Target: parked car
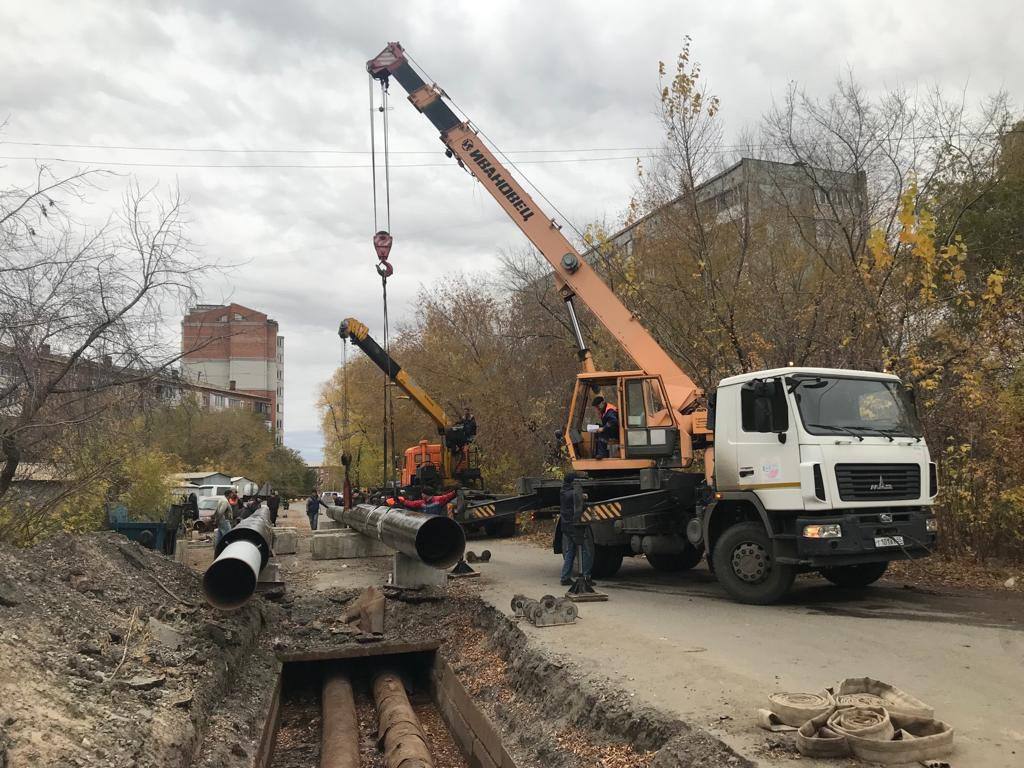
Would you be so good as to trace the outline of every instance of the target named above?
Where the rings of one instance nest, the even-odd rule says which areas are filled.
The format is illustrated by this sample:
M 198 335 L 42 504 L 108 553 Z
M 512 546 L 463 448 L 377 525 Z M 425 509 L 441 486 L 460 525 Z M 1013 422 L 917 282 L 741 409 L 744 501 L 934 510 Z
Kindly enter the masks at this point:
M 199 517 L 195 524 L 196 529 L 205 532 L 211 532 L 214 528 L 213 522 L 215 511 L 222 497 L 216 496 L 205 496 L 198 499 L 198 507 Z
M 234 485 L 208 485 L 199 487 L 194 490 L 198 498 L 211 497 L 215 497 L 219 498 L 224 496 L 227 491 L 232 490 L 239 491 Z

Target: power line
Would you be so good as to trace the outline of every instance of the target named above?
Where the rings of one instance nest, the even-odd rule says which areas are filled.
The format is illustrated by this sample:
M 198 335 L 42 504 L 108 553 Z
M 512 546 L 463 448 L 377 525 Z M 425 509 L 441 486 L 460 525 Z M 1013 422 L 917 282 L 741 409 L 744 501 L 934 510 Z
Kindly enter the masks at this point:
M 287 148 L 203 147 L 85 143 L 67 143 L 20 139 L 0 139 L 0 144 L 54 148 L 101 149 L 128 151 L 241 154 L 323 154 L 369 156 L 371 150 L 352 150 L 333 147 Z M 630 146 L 624 147 L 588 147 L 525 149 L 503 150 L 507 154 L 541 154 L 603 152 L 654 152 L 664 150 L 663 146 Z M 927 134 L 907 136 L 910 140 L 995 137 L 1023 132 L 1017 128 L 1005 131 L 963 132 L 944 134 Z M 440 150 L 435 148 L 418 150 L 391 150 L 391 154 L 416 155 L 436 155 Z M 718 149 L 735 151 L 751 148 L 746 144 L 722 144 Z M 783 145 L 770 144 L 764 145 L 784 149 Z
M 124 167 L 138 167 L 214 169 L 218 168 L 233 169 L 367 169 L 374 167 L 370 164 L 301 164 L 247 163 L 234 164 L 130 162 L 99 159 L 68 158 L 36 156 L 0 156 L 0 160 L 69 163 L 97 167 L 107 166 Z M 627 155 L 612 157 L 521 160 L 518 164 L 560 164 L 616 161 L 654 158 L 661 155 Z M 449 167 L 458 168 L 457 163 L 448 162 L 405 163 L 392 165 L 393 168 Z
M 197 153 L 310 154 L 371 155 L 371 150 L 350 150 L 335 148 L 229 148 L 128 145 L 78 143 L 63 143 L 9 139 L 0 140 L 0 144 L 55 148 L 106 149 L 129 151 L 151 151 Z M 508 150 L 510 154 L 532 154 L 574 152 L 614 152 L 657 151 L 660 147 L 583 147 L 581 148 L 556 148 Z M 412 155 L 437 154 L 443 150 L 435 148 L 420 150 L 391 150 L 391 154 L 403 154 Z

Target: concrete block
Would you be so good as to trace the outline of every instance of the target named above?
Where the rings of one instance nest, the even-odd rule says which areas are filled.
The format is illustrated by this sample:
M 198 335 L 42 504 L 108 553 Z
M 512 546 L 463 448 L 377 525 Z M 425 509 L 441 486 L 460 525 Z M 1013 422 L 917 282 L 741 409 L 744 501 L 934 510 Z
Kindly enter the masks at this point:
M 267 583 L 276 583 L 281 581 L 280 564 L 272 558 L 260 572 L 258 579 L 258 583 L 262 582 Z
M 277 555 L 296 554 L 298 545 L 298 533 L 296 528 L 292 527 L 274 527 L 273 531 L 275 536 L 274 545 L 274 553 Z
M 479 739 L 474 740 L 472 752 L 469 758 L 470 765 L 474 768 L 499 768 L 497 763 L 493 759 L 484 747 Z
M 317 560 L 362 558 L 386 556 L 392 554 L 393 550 L 381 543 L 350 529 L 329 531 L 318 531 L 313 534 L 311 541 L 311 547 L 312 559 Z
M 496 730 L 481 708 L 471 703 L 470 707 L 463 711 L 463 715 L 470 729 L 494 763 L 500 763 L 502 759 L 501 753 L 502 747 L 500 739 Z
M 394 556 L 393 569 L 393 584 L 398 587 L 413 588 L 431 586 L 441 587 L 447 585 L 447 572 L 427 565 L 416 559 L 397 552 Z

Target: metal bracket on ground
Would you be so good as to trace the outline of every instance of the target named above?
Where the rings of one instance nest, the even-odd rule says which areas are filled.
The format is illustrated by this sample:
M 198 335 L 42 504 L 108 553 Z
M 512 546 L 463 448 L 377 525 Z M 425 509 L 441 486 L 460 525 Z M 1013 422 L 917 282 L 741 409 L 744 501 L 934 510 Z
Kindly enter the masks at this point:
M 563 598 L 557 598 L 551 595 L 545 595 L 539 600 L 534 600 L 518 593 L 512 598 L 511 607 L 514 615 L 519 618 L 524 618 L 537 627 L 557 626 L 575 623 L 578 616 L 578 609 L 572 602 Z

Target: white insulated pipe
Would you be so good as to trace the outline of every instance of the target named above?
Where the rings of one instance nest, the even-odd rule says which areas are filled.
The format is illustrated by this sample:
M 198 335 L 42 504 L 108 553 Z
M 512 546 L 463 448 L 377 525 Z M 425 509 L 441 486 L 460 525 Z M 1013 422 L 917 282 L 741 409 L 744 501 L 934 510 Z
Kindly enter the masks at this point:
M 203 575 L 203 586 L 208 602 L 215 607 L 224 610 L 230 610 L 240 607 L 250 599 L 255 590 L 259 575 L 272 555 L 274 536 L 268 509 L 263 507 L 239 523 L 222 537 L 216 549 L 217 555 L 215 560 Z
M 261 568 L 262 556 L 258 546 L 247 540 L 237 540 L 228 544 L 204 574 L 204 587 L 208 600 L 214 607 L 224 610 L 233 609 L 245 604 L 254 592 Z

